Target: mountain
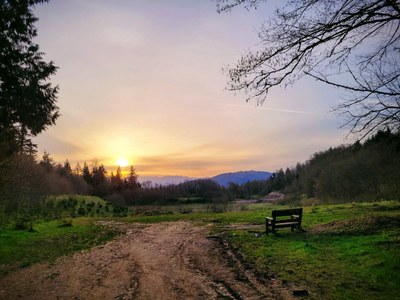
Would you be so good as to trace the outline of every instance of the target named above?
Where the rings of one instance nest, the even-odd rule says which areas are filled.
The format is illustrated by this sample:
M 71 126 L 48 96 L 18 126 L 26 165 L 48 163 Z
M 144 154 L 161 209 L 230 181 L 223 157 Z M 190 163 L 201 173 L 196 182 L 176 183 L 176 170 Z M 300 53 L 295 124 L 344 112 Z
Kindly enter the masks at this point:
M 238 184 L 241 184 L 246 183 L 250 181 L 257 180 L 265 180 L 269 178 L 272 174 L 273 173 L 262 171 L 238 171 L 240 172 L 226 173 L 220 174 L 210 178 L 219 184 L 223 186 L 228 186 L 230 182 Z
M 240 172 L 223 173 L 210 178 L 208 178 L 212 180 L 223 186 L 227 186 L 231 182 L 239 184 L 247 183 L 248 181 L 257 180 L 264 180 L 269 178 L 273 173 L 262 171 L 238 171 Z M 199 179 L 200 178 L 195 178 L 183 176 L 139 176 L 138 180 L 141 183 L 148 181 L 150 181 L 154 187 L 154 185 L 162 185 L 177 184 L 182 183 L 188 181 Z
M 177 184 L 181 183 L 195 179 L 195 178 L 188 177 L 184 176 L 139 176 L 138 180 L 141 183 L 148 181 L 151 181 L 152 185 L 162 185 Z

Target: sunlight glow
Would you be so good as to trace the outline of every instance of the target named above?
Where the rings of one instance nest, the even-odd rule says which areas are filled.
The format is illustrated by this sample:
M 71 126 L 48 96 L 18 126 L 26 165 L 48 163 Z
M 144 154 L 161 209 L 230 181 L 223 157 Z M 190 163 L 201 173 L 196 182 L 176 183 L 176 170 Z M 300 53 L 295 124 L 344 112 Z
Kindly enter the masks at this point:
M 72 164 L 103 165 L 115 175 L 118 165 L 126 176 L 131 165 L 141 176 L 172 175 L 206 178 L 222 173 L 250 170 L 263 170 L 272 172 L 308 160 L 312 153 L 343 143 L 346 129 L 337 130 L 340 126 L 337 115 L 327 113 L 337 104 L 341 96 L 334 87 L 323 85 L 310 78 L 302 78 L 301 83 L 287 89 L 277 87 L 269 96 L 271 101 L 259 107 L 255 102 L 246 103 L 246 94 L 228 92 L 224 89 L 230 79 L 220 70 L 232 65 L 249 49 L 256 49 L 259 42 L 256 32 L 266 16 L 262 9 L 243 13 L 242 8 L 223 15 L 215 14 L 215 4 L 210 1 L 182 1 L 172 8 L 167 1 L 69 1 L 50 1 L 49 5 L 36 5 L 33 12 L 39 19 L 37 23 L 39 47 L 61 68 L 54 79 L 61 87 L 59 103 L 63 117 L 58 123 L 33 139 L 41 154 L 45 150 L 59 163 L 68 159 Z M 60 36 L 66 37 L 60 43 Z
M 121 167 L 125 167 L 129 165 L 129 164 L 128 160 L 122 157 L 120 158 L 116 161 L 116 165 L 120 166 Z

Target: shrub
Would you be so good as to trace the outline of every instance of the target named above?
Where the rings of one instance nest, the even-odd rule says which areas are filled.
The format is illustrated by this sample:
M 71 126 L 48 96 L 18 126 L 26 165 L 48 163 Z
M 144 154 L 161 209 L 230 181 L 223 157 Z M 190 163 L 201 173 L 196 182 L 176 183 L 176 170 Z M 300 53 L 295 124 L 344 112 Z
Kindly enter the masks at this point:
M 14 229 L 17 230 L 24 230 L 33 231 L 33 223 L 32 216 L 28 214 L 20 214 L 16 217 L 15 222 Z
M 63 211 L 61 214 L 61 225 L 60 223 L 59 227 L 71 227 L 72 225 L 72 221 L 71 214 L 67 211 Z

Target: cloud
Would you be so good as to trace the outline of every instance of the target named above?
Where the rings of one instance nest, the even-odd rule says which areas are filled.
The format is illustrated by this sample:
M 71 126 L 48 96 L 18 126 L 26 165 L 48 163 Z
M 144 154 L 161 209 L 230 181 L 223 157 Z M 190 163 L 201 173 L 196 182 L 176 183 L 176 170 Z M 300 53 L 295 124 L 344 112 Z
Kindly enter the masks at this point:
M 264 106 L 256 106 L 256 107 L 248 105 L 244 105 L 228 103 L 219 103 L 225 106 L 232 107 L 234 107 L 242 109 L 252 109 L 265 110 L 270 111 L 287 113 L 302 114 L 318 114 L 321 112 L 316 112 L 297 110 L 292 110 L 288 109 L 276 108 Z
M 91 162 L 95 158 L 113 170 L 118 157 L 126 157 L 142 174 L 210 176 L 227 171 L 247 170 L 251 169 L 271 171 L 294 163 L 329 145 L 334 145 L 340 138 L 335 119 L 323 113 L 335 101 L 336 94 L 329 88 L 320 89 L 315 83 L 307 80 L 289 90 L 278 89 L 271 91 L 268 103 L 256 108 L 254 103 L 245 104 L 245 98 L 224 90 L 228 78 L 221 73 L 222 66 L 238 60 L 241 51 L 257 40 L 255 27 L 265 16 L 265 12 L 236 10 L 220 15 L 215 12 L 215 3 L 204 1 L 107 1 L 88 1 L 70 0 L 67 5 L 65 1 L 51 1 L 47 4 L 38 6 L 38 41 L 42 49 L 60 68 L 54 81 L 60 85 L 59 105 L 62 115 L 57 124 L 37 139 L 41 150 L 45 149 L 58 160 L 83 161 Z
M 44 133 L 44 134 L 38 136 L 33 139 L 33 142 L 39 144 L 39 151 L 46 151 L 52 156 L 56 158 L 65 159 L 72 155 L 73 156 L 78 153 L 81 153 L 83 149 L 78 145 L 55 137 L 49 134 Z

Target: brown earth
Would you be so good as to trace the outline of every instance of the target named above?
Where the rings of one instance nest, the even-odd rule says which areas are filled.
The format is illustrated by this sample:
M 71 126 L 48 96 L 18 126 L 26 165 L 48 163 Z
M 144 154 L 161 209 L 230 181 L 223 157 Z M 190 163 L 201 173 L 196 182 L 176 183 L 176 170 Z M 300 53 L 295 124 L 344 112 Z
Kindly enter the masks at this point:
M 261 278 L 245 267 L 221 239 L 207 238 L 208 226 L 195 226 L 187 222 L 177 222 L 146 225 L 140 224 L 125 224 L 109 222 L 103 226 L 118 227 L 124 234 L 104 245 L 61 258 L 52 264 L 38 264 L 12 273 L 0 279 L 0 299 L 164 299 L 291 299 L 291 294 L 278 280 Z

